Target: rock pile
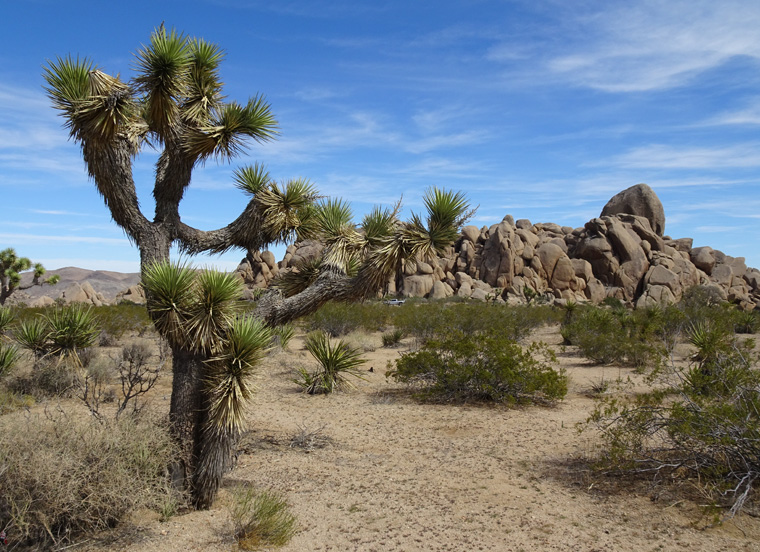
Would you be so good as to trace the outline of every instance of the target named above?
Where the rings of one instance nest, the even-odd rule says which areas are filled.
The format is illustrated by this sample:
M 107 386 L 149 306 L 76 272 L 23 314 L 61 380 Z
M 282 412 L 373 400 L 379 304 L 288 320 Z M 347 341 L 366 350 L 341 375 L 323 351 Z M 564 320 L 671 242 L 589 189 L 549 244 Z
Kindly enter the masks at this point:
M 526 302 L 533 294 L 550 296 L 559 302 L 572 301 L 599 303 L 607 297 L 615 297 L 637 307 L 678 301 L 685 290 L 696 285 L 709 286 L 724 299 L 749 310 L 760 305 L 760 271 L 746 266 L 744 259 L 731 257 L 709 247 L 694 247 L 690 238 L 672 239 L 664 234 L 665 220 L 663 207 L 654 192 L 646 184 L 639 184 L 616 195 L 605 206 L 600 216 L 575 229 L 551 223 L 532 223 L 524 218 L 515 222 L 509 214 L 500 223 L 487 227 L 465 226 L 455 245 L 433 262 L 419 260 L 406 263 L 398 290 L 395 282 L 389 282 L 387 292 L 408 297 L 444 298 L 454 295 L 479 300 L 489 299 L 514 303 Z M 270 252 L 263 253 L 251 263 L 243 262 L 238 269 L 247 283 L 265 288 L 280 270 L 289 269 L 320 254 L 321 245 L 315 242 L 304 242 L 288 248 L 285 258 L 276 266 Z

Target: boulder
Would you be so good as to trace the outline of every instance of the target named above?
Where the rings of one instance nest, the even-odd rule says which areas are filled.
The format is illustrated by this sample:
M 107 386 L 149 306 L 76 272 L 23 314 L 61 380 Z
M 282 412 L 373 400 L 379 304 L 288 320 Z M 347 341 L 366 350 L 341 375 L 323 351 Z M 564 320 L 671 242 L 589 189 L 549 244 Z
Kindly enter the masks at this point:
M 653 231 L 659 236 L 663 236 L 665 225 L 665 218 L 664 209 L 659 199 L 653 190 L 648 185 L 641 183 L 622 191 L 611 198 L 604 207 L 600 216 L 610 216 L 622 213 L 636 215 L 644 217 L 648 220 Z
M 127 301 L 138 304 L 146 304 L 146 298 L 144 290 L 142 286 L 138 284 L 139 285 L 132 286 L 117 295 L 115 301 L 117 304 L 123 301 Z
M 708 275 L 710 275 L 716 263 L 716 259 L 714 251 L 711 247 L 707 246 L 694 248 L 690 251 L 690 259 L 693 264 Z
M 431 275 L 414 275 L 403 278 L 403 285 L 402 294 L 406 297 L 424 297 L 433 289 L 433 279 Z
M 480 235 L 480 231 L 477 227 L 470 225 L 462 227 L 462 234 L 464 238 L 468 240 L 472 243 L 477 243 L 478 239 Z

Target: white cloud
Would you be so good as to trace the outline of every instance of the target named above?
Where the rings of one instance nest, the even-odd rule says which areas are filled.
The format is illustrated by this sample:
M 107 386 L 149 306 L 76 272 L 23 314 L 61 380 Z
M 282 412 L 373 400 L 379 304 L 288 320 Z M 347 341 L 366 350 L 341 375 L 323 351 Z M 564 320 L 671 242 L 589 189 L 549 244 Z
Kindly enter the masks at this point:
M 656 144 L 635 148 L 624 154 L 609 160 L 615 165 L 622 168 L 692 169 L 708 169 L 747 168 L 760 167 L 760 143 L 754 142 L 735 145 L 704 147 L 674 146 L 670 145 Z
M 26 234 L 10 233 L 0 233 L 0 240 L 16 243 L 43 245 L 47 245 L 51 243 L 74 244 L 108 245 L 111 246 L 117 245 L 122 246 L 131 246 L 127 238 L 108 238 L 92 236 L 71 236 L 49 235 Z
M 558 22 L 534 41 L 549 53 L 543 55 L 533 54 L 537 66 L 542 67 L 551 75 L 581 86 L 611 92 L 632 92 L 665 89 L 683 85 L 699 74 L 719 66 L 736 57 L 760 59 L 760 4 L 739 0 L 726 0 L 719 2 L 708 0 L 644 0 L 635 2 L 616 1 L 593 3 L 594 11 L 585 11 L 574 2 L 558 12 Z M 512 44 L 504 43 L 491 49 L 488 58 L 509 64 L 515 49 Z

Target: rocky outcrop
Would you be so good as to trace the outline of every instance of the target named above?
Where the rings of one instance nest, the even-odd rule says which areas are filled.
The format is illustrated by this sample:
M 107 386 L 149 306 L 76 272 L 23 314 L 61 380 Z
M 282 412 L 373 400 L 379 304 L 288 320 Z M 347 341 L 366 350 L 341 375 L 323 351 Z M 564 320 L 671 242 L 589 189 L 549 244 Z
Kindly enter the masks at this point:
M 560 302 L 569 301 L 599 303 L 607 297 L 615 297 L 631 305 L 642 306 L 677 302 L 687 289 L 696 285 L 709 286 L 719 296 L 746 309 L 760 305 L 760 271 L 746 266 L 744 259 L 731 257 L 709 247 L 694 247 L 692 238 L 672 239 L 664 234 L 665 220 L 663 206 L 649 186 L 639 184 L 616 195 L 607 203 L 600 216 L 575 229 L 552 223 L 533 223 L 525 218 L 516 221 L 508 214 L 500 223 L 487 227 L 465 226 L 455 244 L 436 259 L 417 259 L 406 263 L 398 281 L 389 282 L 385 292 L 406 297 L 423 296 L 437 299 L 454 296 L 486 301 L 504 301 L 511 304 L 524 302 L 538 295 Z M 247 257 L 237 270 L 249 285 L 265 287 L 280 270 L 297 270 L 299 265 L 317 257 L 323 248 L 318 242 L 306 241 L 289 247 L 283 260 L 277 266 L 267 252 Z
M 85 281 L 81 283 L 73 282 L 63 293 L 61 297 L 64 304 L 81 303 L 86 303 L 95 306 L 101 306 L 109 303 L 101 293 L 96 292 L 89 282 Z
M 131 286 L 118 294 L 115 299 L 116 304 L 123 302 L 129 302 L 142 305 L 146 304 L 146 297 L 144 288 L 139 284 Z

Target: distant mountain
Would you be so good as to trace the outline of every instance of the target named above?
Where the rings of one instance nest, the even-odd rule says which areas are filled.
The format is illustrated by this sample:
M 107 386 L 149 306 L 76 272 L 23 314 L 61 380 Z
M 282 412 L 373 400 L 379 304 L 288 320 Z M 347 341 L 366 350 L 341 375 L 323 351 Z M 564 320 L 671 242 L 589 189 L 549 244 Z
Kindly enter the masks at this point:
M 53 286 L 48 285 L 34 286 L 26 290 L 16 292 L 12 297 L 13 302 L 28 302 L 44 295 L 54 299 L 60 297 L 66 289 L 75 283 L 80 284 L 87 282 L 92 286 L 95 291 L 103 295 L 108 301 L 112 301 L 117 294 L 140 282 L 140 273 L 123 273 L 100 270 L 90 270 L 74 267 L 65 267 L 59 269 L 47 271 L 46 276 L 56 274 L 61 277 L 59 283 Z M 32 280 L 33 276 L 31 272 L 22 274 L 22 285 L 28 285 Z

